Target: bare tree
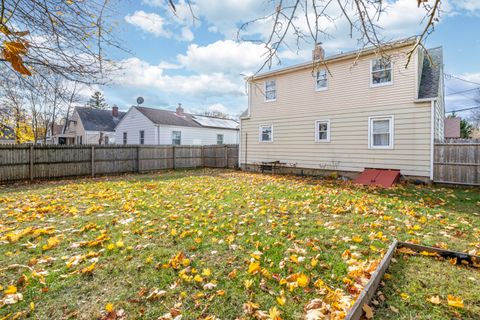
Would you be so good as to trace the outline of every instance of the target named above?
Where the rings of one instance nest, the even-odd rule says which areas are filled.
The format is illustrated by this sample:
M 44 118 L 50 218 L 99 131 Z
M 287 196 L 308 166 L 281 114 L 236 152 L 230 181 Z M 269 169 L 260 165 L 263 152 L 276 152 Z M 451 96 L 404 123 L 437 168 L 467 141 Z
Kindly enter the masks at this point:
M 383 36 L 382 28 L 379 24 L 380 18 L 385 12 L 386 0 L 266 0 L 258 4 L 263 4 L 267 7 L 266 14 L 246 22 L 239 28 L 237 36 L 239 40 L 260 43 L 265 46 L 266 52 L 264 62 L 260 70 L 267 66 L 271 67 L 273 63 L 281 61 L 279 53 L 283 48 L 293 49 L 292 45 L 299 49 L 301 42 L 313 44 L 319 43 L 323 39 L 328 39 L 332 36 L 328 30 L 329 25 L 346 22 L 349 28 L 348 36 L 357 40 L 361 49 L 372 46 L 382 52 L 382 46 L 388 39 Z M 410 49 L 408 55 L 408 64 L 417 47 L 422 47 L 425 40 L 433 30 L 441 12 L 442 0 L 417 0 L 417 6 L 425 11 L 422 28 L 416 36 L 416 40 Z M 257 24 L 266 25 L 270 27 L 267 35 L 256 32 L 252 38 L 249 28 Z M 168 6 L 176 13 L 177 1 L 169 0 Z M 190 1 L 186 1 L 193 13 L 194 7 Z
M 108 23 L 111 13 L 108 0 L 92 0 L 86 1 L 66 0 L 12 0 L 0 2 L 0 36 L 3 40 L 1 46 L 3 58 L 1 60 L 2 76 L 10 77 L 16 74 L 18 81 L 23 81 L 25 76 L 36 74 L 42 77 L 45 73 L 58 75 L 65 79 L 87 83 L 98 83 L 104 81 L 104 72 L 111 64 L 105 59 L 104 48 L 108 46 L 119 47 L 111 32 L 111 27 Z M 46 77 L 47 83 L 50 78 Z
M 475 105 L 476 107 L 473 109 L 472 110 L 470 114 L 469 119 L 471 121 L 475 128 L 480 128 L 480 89 L 479 91 L 474 99 Z

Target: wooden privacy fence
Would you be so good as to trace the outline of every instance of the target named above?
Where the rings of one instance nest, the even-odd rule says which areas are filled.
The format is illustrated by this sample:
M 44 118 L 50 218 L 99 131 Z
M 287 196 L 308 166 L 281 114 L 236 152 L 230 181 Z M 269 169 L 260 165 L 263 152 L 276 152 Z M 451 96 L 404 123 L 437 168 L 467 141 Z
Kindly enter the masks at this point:
M 186 146 L 158 145 L 160 146 L 136 145 L 82 145 L 66 146 L 0 145 L 0 183 L 22 180 L 32 180 L 79 176 L 89 176 L 152 171 L 166 169 L 206 167 L 217 168 L 238 168 L 238 145 Z
M 463 185 L 473 185 L 480 186 L 480 141 L 464 140 L 453 140 L 442 143 L 436 143 L 434 151 L 435 152 L 434 163 L 434 181 L 440 183 L 449 183 Z

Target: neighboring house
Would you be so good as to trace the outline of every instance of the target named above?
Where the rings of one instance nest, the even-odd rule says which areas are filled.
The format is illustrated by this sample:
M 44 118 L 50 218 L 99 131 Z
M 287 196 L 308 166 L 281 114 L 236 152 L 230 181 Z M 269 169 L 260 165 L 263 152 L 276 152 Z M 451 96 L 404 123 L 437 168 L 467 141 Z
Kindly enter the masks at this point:
M 118 107 L 114 106 L 111 110 L 103 110 L 85 107 L 76 107 L 71 118 L 67 122 L 64 135 L 68 140 L 66 144 L 115 144 L 115 128 L 125 114 L 125 112 L 119 112 Z
M 444 110 L 443 69 L 442 47 L 428 50 L 429 56 L 420 48 L 413 53 L 410 62 L 407 67 L 407 54 L 417 39 L 410 39 L 391 43 L 382 48 L 382 55 L 377 54 L 378 50 L 372 49 L 350 52 L 323 58 L 323 49 L 317 45 L 313 54 L 321 59 L 253 76 L 247 79 L 248 83 L 249 105 L 246 114 L 241 117 L 240 164 L 243 169 L 258 170 L 266 163 L 278 161 L 284 172 L 311 172 L 315 174 L 316 170 L 334 170 L 355 176 L 366 168 L 399 169 L 403 175 L 428 179 L 433 179 L 433 154 L 434 140 L 443 140 Z
M 46 144 L 67 144 L 68 138 L 65 136 L 64 131 L 65 125 L 61 124 L 55 124 L 53 125 L 53 129 L 52 131 L 52 126 L 49 126 L 49 127 L 46 134 Z
M 7 126 L 0 125 L 0 144 L 15 144 L 15 137 L 14 130 L 11 128 Z
M 225 119 L 189 114 L 184 112 L 180 104 L 175 111 L 165 110 L 143 107 L 132 106 L 127 113 L 115 128 L 117 144 L 135 144 L 158 145 L 163 144 L 188 145 L 238 144 L 238 122 L 229 119 Z
M 460 127 L 461 119 L 458 117 L 448 117 L 450 118 L 445 118 L 444 131 L 444 136 L 446 139 L 459 138 L 461 137 L 461 132 Z

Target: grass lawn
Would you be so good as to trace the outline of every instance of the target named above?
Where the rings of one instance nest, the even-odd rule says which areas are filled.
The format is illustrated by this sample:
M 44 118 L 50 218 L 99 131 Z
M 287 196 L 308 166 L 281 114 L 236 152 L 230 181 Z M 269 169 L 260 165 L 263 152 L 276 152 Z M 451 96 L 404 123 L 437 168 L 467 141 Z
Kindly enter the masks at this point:
M 414 319 L 420 320 L 425 319 L 480 319 L 480 269 L 459 265 L 453 265 L 447 260 L 440 261 L 434 257 L 414 256 L 398 254 L 388 270 L 389 278 L 384 280 L 385 286 L 380 288 L 382 299 L 376 299 L 379 303 L 375 311 L 375 318 L 382 319 L 397 319 L 401 320 Z
M 367 281 L 393 239 L 439 246 L 461 251 L 480 252 L 480 194 L 479 189 L 430 187 L 408 185 L 386 190 L 356 186 L 342 182 L 282 176 L 275 176 L 218 170 L 193 170 L 154 174 L 51 182 L 33 185 L 20 185 L 0 188 L 0 287 L 0 318 L 27 317 L 38 319 L 176 319 L 301 319 L 307 314 L 310 319 L 320 318 L 342 319 Z M 465 304 L 478 302 L 465 299 Z

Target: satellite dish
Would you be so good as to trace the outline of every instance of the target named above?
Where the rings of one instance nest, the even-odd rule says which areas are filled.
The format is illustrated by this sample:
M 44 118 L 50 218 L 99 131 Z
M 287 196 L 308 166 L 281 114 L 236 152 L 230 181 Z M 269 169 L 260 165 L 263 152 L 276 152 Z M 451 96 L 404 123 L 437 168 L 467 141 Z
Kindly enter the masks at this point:
M 137 100 L 136 99 L 138 105 L 140 105 L 144 102 L 144 98 L 142 97 L 138 97 Z

